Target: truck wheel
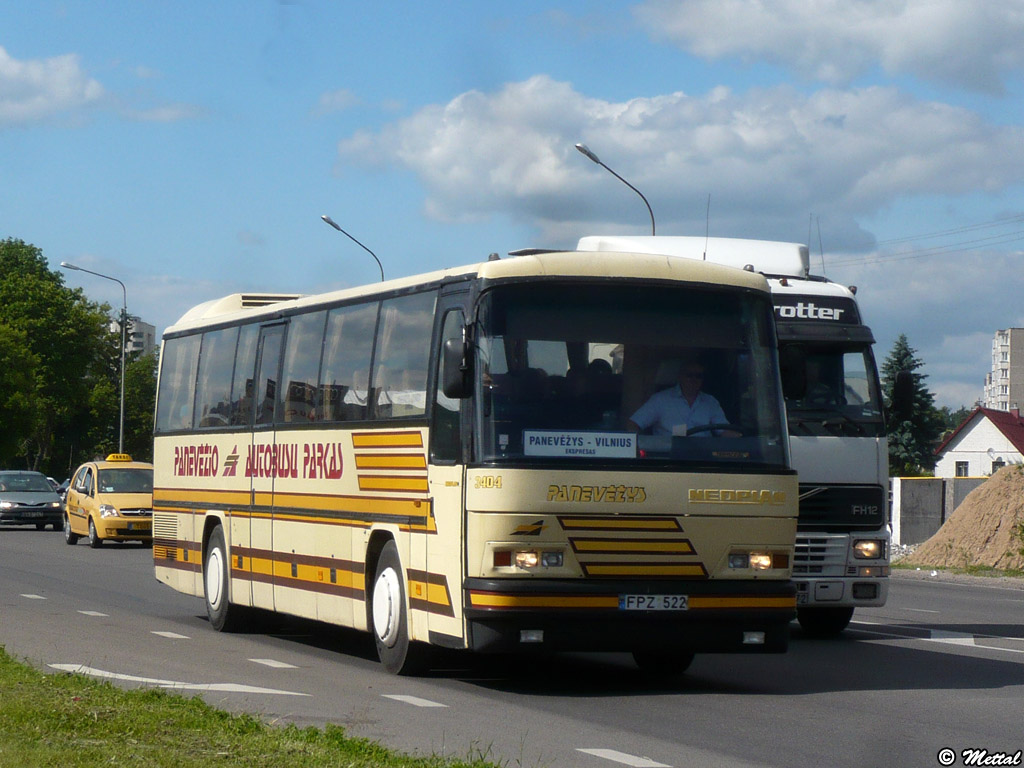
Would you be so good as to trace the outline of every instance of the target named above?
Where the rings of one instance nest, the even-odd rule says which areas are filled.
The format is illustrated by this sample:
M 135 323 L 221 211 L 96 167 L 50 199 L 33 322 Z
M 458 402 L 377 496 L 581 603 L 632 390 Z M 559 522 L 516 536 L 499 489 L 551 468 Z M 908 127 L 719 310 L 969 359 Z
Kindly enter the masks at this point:
M 203 574 L 204 594 L 208 617 L 212 627 L 218 631 L 229 632 L 237 630 L 244 620 L 244 608 L 230 603 L 229 559 L 222 527 L 218 524 L 212 531 L 208 541 L 203 563 Z
M 854 607 L 834 607 L 822 608 L 800 608 L 797 612 L 797 619 L 806 635 L 816 638 L 826 638 L 838 636 L 850 623 L 854 611 Z
M 79 536 L 72 531 L 69 517 L 66 513 L 63 519 L 64 541 L 69 545 L 74 545 L 78 543 Z
M 386 670 L 394 674 L 403 675 L 414 674 L 423 668 L 426 656 L 426 646 L 410 641 L 408 630 L 408 613 L 406 607 L 405 582 L 397 547 L 393 541 L 389 541 L 384 547 L 379 558 L 371 593 L 367 605 L 367 620 L 374 638 L 379 659 Z

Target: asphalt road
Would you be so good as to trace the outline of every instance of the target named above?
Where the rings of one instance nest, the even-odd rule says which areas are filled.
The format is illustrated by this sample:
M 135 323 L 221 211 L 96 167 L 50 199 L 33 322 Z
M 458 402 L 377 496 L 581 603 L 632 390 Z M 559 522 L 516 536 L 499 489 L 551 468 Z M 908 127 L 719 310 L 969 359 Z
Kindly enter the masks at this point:
M 602 767 L 713 766 L 937 766 L 941 749 L 953 749 L 954 765 L 965 765 L 965 749 L 1012 756 L 1024 747 L 1024 588 L 983 580 L 940 581 L 923 572 L 896 575 L 887 607 L 857 612 L 850 630 L 831 642 L 805 638 L 795 623 L 789 654 L 774 656 L 702 655 L 680 681 L 654 680 L 638 674 L 627 655 L 571 655 L 515 659 L 448 654 L 428 677 L 396 678 L 380 671 L 367 636 L 311 622 L 272 619 L 249 633 L 226 635 L 210 629 L 201 600 L 178 594 L 154 580 L 150 550 L 134 544 L 67 547 L 60 533 L 0 529 L 0 643 L 12 654 L 47 670 L 73 669 L 118 680 L 125 686 L 158 685 L 200 696 L 221 708 L 259 713 L 270 721 L 343 725 L 350 732 L 411 753 L 486 757 L 510 766 Z

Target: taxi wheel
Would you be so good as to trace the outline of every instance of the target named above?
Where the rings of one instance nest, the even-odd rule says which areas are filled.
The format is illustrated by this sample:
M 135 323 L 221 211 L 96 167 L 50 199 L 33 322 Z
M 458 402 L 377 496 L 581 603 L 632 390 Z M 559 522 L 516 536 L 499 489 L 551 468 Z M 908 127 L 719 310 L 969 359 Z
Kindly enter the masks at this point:
M 76 545 L 80 537 L 72 531 L 69 516 L 65 514 L 63 521 L 64 541 L 69 545 Z
M 89 523 L 88 542 L 90 547 L 95 549 L 101 547 L 104 541 L 99 536 L 94 521 L 90 518 Z
M 417 673 L 426 665 L 428 649 L 425 645 L 411 641 L 408 632 L 408 613 L 406 609 L 403 572 L 397 548 L 393 541 L 389 541 L 384 547 L 379 558 L 372 590 L 367 607 L 368 624 L 374 637 L 379 659 L 386 670 L 394 674 L 409 675 Z

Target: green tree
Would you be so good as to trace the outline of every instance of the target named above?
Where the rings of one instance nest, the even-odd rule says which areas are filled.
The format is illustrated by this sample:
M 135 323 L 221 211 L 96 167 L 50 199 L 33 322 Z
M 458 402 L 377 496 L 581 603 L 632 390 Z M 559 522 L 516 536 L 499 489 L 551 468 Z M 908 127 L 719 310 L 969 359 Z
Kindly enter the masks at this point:
M 32 406 L 31 394 L 35 389 L 37 360 L 29 349 L 27 336 L 23 332 L 0 322 L 0 360 L 5 361 L 0 367 L 0 452 L 0 466 L 10 466 L 14 458 L 19 455 L 23 443 L 32 432 L 35 422 L 35 410 Z
M 882 369 L 883 392 L 886 399 L 886 410 L 890 473 L 904 475 L 917 475 L 935 468 L 934 450 L 945 426 L 942 417 L 934 405 L 934 396 L 924 383 L 927 375 L 917 372 L 924 364 L 910 345 L 905 334 L 901 334 L 883 364 Z M 893 406 L 895 385 L 897 374 L 904 371 L 910 374 L 912 381 L 912 397 L 908 407 L 901 412 L 896 412 Z
M 13 331 L 9 339 L 23 345 L 24 354 L 21 358 L 32 373 L 30 382 L 21 382 L 31 423 L 22 422 L 13 428 L 4 421 L 4 430 L 13 433 L 5 437 L 4 444 L 17 443 L 14 455 L 6 454 L 1 457 L 4 464 L 19 463 L 31 469 L 62 473 L 65 463 L 70 464 L 72 447 L 90 420 L 88 403 L 93 386 L 103 374 L 103 360 L 109 357 L 109 321 L 104 307 L 86 299 L 80 289 L 68 289 L 60 272 L 51 271 L 40 249 L 17 239 L 0 240 L 0 323 Z
M 156 352 L 145 355 L 137 355 L 126 364 L 125 387 L 126 414 L 125 429 L 125 450 L 138 461 L 152 461 L 153 445 L 153 426 L 157 378 L 158 356 Z
M 943 439 L 949 434 L 959 427 L 973 410 L 963 406 L 955 410 L 947 406 L 943 406 L 938 409 L 938 413 L 943 423 Z

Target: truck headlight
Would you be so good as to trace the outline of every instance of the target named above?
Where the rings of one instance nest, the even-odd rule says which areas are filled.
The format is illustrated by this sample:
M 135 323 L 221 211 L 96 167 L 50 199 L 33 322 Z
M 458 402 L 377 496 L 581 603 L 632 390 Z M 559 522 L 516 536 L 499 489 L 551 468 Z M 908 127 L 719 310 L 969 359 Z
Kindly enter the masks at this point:
M 876 540 L 856 540 L 853 545 L 854 557 L 861 559 L 877 559 L 883 557 L 885 552 L 885 545 L 884 541 Z

